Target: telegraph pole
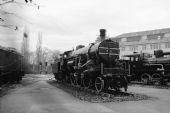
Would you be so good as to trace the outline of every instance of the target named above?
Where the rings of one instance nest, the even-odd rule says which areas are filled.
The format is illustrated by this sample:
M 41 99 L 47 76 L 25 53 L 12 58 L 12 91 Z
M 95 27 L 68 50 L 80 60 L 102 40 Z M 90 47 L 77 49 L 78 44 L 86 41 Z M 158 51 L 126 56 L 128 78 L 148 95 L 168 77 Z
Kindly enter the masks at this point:
M 23 56 L 23 62 L 24 70 L 28 68 L 27 67 L 29 59 L 29 34 L 27 28 L 26 30 L 26 26 L 23 33 L 23 36 L 22 45 L 21 52 Z

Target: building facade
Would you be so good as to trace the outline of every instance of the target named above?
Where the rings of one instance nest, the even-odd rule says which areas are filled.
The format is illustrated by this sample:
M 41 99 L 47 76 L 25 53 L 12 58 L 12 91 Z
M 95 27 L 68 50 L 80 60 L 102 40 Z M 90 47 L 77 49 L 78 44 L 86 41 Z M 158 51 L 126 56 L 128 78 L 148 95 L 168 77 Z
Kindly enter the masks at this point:
M 112 38 L 114 40 L 119 42 L 120 46 L 120 57 L 122 57 L 124 55 L 133 54 L 135 52 L 143 53 L 142 52 L 153 54 L 154 52 L 154 50 L 161 50 L 166 51 L 164 52 L 170 51 L 170 28 L 164 28 L 166 29 L 161 29 L 145 31 L 138 32 L 126 33 L 120 35 Z

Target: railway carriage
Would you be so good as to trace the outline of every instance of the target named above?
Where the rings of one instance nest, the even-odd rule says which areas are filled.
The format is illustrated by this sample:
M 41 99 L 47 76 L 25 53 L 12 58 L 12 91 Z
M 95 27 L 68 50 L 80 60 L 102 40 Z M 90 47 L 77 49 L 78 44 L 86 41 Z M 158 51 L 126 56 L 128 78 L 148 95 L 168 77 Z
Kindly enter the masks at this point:
M 0 47 L 0 84 L 3 84 L 9 82 L 19 81 L 21 80 L 23 75 L 24 75 L 24 72 L 22 62 L 22 55 L 15 50 L 16 49 L 4 47 Z

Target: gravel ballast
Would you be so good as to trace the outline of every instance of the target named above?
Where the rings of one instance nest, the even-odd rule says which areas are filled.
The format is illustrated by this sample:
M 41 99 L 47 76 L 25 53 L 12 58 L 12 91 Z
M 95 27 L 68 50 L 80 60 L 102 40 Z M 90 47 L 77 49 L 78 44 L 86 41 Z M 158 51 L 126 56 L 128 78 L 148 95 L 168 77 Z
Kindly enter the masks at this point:
M 61 89 L 77 98 L 83 101 L 89 101 L 87 102 L 97 103 L 112 102 L 116 102 L 131 101 L 135 101 L 144 100 L 153 99 L 153 97 L 149 97 L 149 96 L 143 94 L 139 94 L 127 92 L 128 93 L 120 92 L 110 91 L 112 92 L 111 94 L 105 93 L 99 93 L 99 94 L 93 91 L 88 90 L 83 88 L 79 88 L 71 86 L 67 84 L 59 83 L 55 81 L 50 81 L 49 83 L 56 87 Z

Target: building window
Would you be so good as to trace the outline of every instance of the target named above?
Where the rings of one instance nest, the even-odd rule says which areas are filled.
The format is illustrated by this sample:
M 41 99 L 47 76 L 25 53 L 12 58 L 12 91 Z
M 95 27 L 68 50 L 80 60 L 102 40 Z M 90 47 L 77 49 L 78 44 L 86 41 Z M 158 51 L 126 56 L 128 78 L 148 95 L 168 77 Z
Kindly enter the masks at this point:
M 138 50 L 138 46 L 136 45 L 132 46 L 129 46 L 129 49 L 132 51 L 137 51 Z
M 170 48 L 170 42 L 166 42 L 168 43 L 165 43 L 165 48 Z
M 158 49 L 161 49 L 161 44 L 158 44 Z
M 121 38 L 113 38 L 112 40 L 116 42 L 121 42 Z
M 146 45 L 142 45 L 142 50 L 146 50 Z
M 137 42 L 141 40 L 141 36 L 134 36 L 132 37 L 127 37 L 126 41 L 129 42 Z
M 159 40 L 163 38 L 164 36 L 164 34 L 155 34 L 151 35 L 147 35 L 147 39 L 150 40 Z
M 121 47 L 121 51 L 125 51 L 125 47 Z
M 154 50 L 157 49 L 161 49 L 161 44 L 156 43 L 154 44 L 150 44 L 150 49 Z
M 122 37 L 121 42 L 126 42 L 127 40 L 127 38 L 123 38 Z

